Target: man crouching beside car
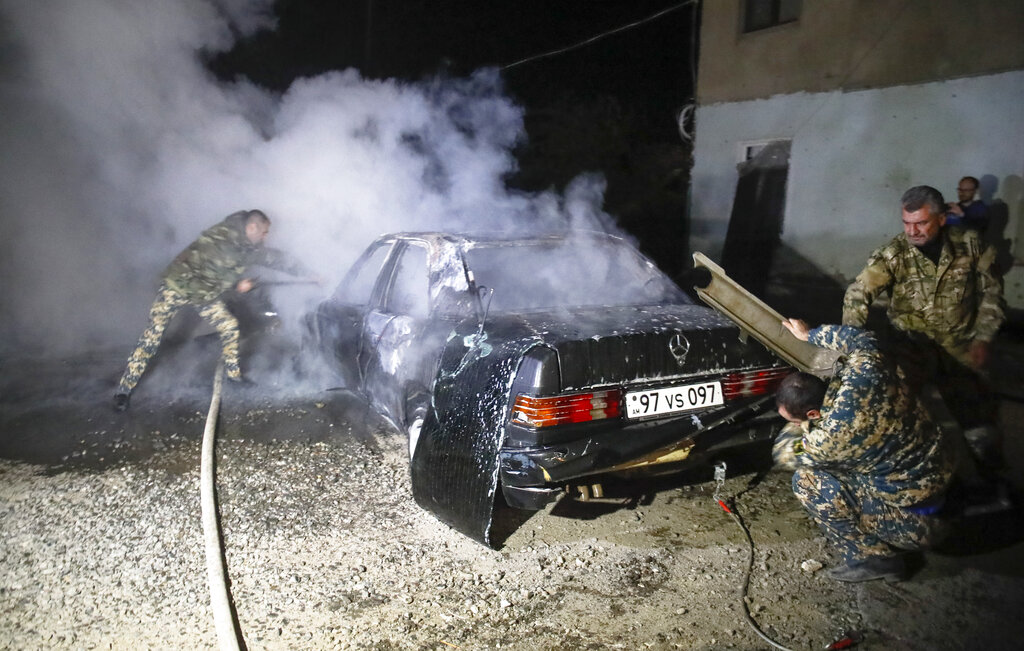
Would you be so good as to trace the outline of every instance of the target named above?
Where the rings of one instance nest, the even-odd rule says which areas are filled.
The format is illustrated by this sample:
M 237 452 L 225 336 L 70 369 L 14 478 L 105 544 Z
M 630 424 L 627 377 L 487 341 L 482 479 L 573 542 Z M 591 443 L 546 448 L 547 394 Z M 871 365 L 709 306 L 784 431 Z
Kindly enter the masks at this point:
M 790 423 L 778 437 L 773 452 L 776 463 L 795 470 L 792 482 L 793 491 L 842 558 L 842 564 L 828 571 L 838 581 L 857 582 L 883 578 L 892 582 L 906 577 L 905 552 L 922 550 L 938 542 L 946 527 L 938 515 L 953 475 L 953 464 L 940 435 L 917 398 L 901 381 L 894 367 L 879 350 L 875 335 L 853 326 L 824 325 L 811 329 L 799 319 L 786 319 L 782 324 L 798 339 L 843 353 L 828 383 L 809 373 L 796 373 L 787 377 L 779 387 L 776 400 L 779 414 Z

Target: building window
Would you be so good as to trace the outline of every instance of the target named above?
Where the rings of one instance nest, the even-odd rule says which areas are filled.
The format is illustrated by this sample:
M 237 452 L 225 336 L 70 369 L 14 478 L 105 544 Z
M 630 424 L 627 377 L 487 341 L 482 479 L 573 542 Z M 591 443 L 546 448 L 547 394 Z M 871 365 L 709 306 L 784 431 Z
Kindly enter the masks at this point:
M 748 33 L 788 23 L 798 21 L 801 10 L 802 0 L 744 0 L 743 32 Z

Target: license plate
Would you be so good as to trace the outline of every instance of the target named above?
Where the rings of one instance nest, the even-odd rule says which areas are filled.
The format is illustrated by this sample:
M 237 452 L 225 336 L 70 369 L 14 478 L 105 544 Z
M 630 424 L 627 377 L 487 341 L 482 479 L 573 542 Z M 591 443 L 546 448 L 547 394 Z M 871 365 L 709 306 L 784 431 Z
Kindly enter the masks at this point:
M 710 382 L 627 393 L 625 399 L 628 418 L 641 418 L 682 412 L 725 404 L 720 381 Z

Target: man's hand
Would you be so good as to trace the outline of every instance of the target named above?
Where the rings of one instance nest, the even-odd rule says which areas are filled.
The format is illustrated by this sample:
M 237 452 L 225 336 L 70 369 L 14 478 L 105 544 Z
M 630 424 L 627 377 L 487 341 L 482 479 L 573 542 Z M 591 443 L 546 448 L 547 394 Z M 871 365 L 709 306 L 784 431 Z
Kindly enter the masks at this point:
M 964 212 L 960 205 L 956 202 L 947 203 L 947 212 L 960 217 L 964 217 Z
M 787 423 L 779 433 L 773 445 L 772 454 L 774 463 L 780 468 L 794 470 L 802 465 L 800 457 L 803 453 L 802 439 L 804 432 L 800 425 L 795 423 Z
M 981 370 L 986 366 L 989 356 L 989 342 L 975 341 L 970 345 L 969 352 L 971 366 L 976 370 Z
M 254 286 L 254 280 L 250 278 L 245 278 L 238 281 L 235 288 L 239 293 L 246 293 L 251 290 Z
M 789 318 L 783 320 L 781 323 L 793 336 L 802 341 L 808 341 L 809 337 L 809 329 L 807 323 L 800 319 Z

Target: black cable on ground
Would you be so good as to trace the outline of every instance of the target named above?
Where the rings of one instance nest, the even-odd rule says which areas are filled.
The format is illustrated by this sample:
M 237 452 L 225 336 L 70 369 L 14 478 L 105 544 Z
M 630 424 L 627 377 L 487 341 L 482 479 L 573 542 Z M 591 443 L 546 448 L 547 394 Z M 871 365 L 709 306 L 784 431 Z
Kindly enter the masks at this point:
M 785 651 L 791 651 L 788 647 L 778 644 L 764 633 L 753 618 L 749 610 L 747 603 L 747 595 L 754 562 L 754 544 L 748 529 L 736 513 L 727 506 L 723 500 L 719 499 L 718 503 L 725 512 L 731 516 L 744 533 L 747 539 L 749 547 L 748 564 L 745 572 L 741 594 L 741 603 L 747 622 L 758 636 L 773 647 Z
M 750 613 L 747 603 L 748 590 L 754 562 L 754 543 L 748 529 L 741 519 L 726 503 L 720 495 L 720 489 L 725 479 L 725 463 L 720 463 L 715 466 L 715 474 L 716 488 L 712 497 L 720 507 L 733 519 L 743 532 L 748 542 L 748 563 L 745 572 L 741 594 L 741 603 L 746 620 L 750 626 L 760 638 L 773 647 L 782 651 L 793 651 L 786 647 L 779 644 L 766 635 L 761 629 Z

